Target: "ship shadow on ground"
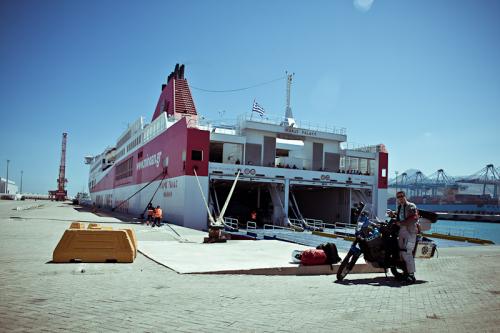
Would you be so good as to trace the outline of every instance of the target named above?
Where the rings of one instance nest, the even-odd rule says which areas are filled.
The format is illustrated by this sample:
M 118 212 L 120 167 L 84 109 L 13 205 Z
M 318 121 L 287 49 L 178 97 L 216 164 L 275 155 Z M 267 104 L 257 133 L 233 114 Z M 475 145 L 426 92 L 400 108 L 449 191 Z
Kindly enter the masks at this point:
M 146 219 L 142 219 L 129 214 L 125 214 L 120 212 L 100 208 L 96 209 L 96 208 L 85 206 L 73 206 L 73 209 L 79 212 L 91 213 L 99 217 L 109 217 L 118 219 L 120 222 L 128 224 L 144 224 Z M 116 222 L 103 221 L 101 222 L 97 222 L 102 224 L 109 223 L 118 223 Z
M 410 284 L 404 282 L 398 281 L 394 278 L 382 277 L 377 277 L 373 278 L 368 278 L 356 279 L 348 280 L 350 279 L 345 279 L 341 281 L 336 281 L 333 283 L 340 284 L 349 286 L 354 285 L 368 285 L 376 287 L 384 287 L 399 288 L 409 286 Z M 424 284 L 428 282 L 424 280 L 417 280 L 413 285 Z

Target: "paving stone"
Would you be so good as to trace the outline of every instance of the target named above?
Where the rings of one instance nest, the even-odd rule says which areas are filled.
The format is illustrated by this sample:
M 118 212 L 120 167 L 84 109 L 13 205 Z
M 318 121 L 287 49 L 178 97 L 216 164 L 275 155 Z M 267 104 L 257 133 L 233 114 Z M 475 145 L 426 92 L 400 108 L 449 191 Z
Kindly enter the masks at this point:
M 333 276 L 181 275 L 155 263 L 139 254 L 134 264 L 50 264 L 52 252 L 65 229 L 75 220 L 93 221 L 111 226 L 134 227 L 140 240 L 176 240 L 175 234 L 161 230 L 151 231 L 142 225 L 121 223 L 112 217 L 100 217 L 90 213 L 77 211 L 70 205 L 43 201 L 43 207 L 17 211 L 11 210 L 17 206 L 34 202 L 0 201 L 0 331 L 141 332 L 329 332 L 337 331 L 360 332 L 497 332 L 500 325 L 500 246 L 479 246 L 440 249 L 438 258 L 417 261 L 417 285 L 404 286 L 381 274 L 363 274 L 349 275 L 344 283 L 335 283 Z

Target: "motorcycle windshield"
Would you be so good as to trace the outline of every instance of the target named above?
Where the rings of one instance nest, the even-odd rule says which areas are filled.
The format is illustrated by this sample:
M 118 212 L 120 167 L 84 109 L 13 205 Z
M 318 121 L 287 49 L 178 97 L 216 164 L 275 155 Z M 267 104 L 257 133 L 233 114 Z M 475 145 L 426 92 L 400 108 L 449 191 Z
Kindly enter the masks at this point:
M 378 221 L 377 217 L 376 216 L 373 211 L 372 205 L 370 204 L 365 204 L 359 215 L 357 223 L 357 228 L 356 228 L 358 231 L 369 226 L 373 223 Z

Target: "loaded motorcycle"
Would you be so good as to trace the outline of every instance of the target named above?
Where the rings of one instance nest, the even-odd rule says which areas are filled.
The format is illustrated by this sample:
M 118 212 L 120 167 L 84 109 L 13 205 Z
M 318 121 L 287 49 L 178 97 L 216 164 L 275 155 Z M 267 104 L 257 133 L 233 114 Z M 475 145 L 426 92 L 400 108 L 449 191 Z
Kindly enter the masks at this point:
M 371 205 L 365 205 L 360 202 L 362 208 L 358 220 L 355 231 L 355 239 L 352 244 L 349 251 L 341 263 L 337 272 L 337 277 L 338 281 L 343 280 L 348 273 L 351 272 L 360 256 L 363 255 L 366 262 L 377 268 L 383 268 L 387 275 L 388 268 L 396 279 L 402 280 L 406 273 L 406 266 L 400 257 L 400 251 L 398 243 L 398 238 L 399 228 L 394 217 L 387 221 L 381 221 L 375 216 L 372 213 Z M 415 247 L 413 253 L 413 257 L 418 252 L 418 257 L 425 257 L 429 258 L 434 256 L 436 245 L 433 241 L 418 234 Z M 422 231 L 430 230 L 430 223 L 435 223 L 437 219 L 437 215 L 435 213 L 419 210 L 419 225 Z

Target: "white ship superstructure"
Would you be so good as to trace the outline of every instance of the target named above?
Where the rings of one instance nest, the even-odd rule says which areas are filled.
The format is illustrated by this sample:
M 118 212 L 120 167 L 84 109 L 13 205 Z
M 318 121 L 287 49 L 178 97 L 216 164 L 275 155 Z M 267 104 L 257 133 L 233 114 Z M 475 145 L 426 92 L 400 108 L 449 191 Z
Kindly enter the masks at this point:
M 108 148 L 99 156 L 85 158 L 91 166 L 89 184 L 92 199 L 96 205 L 141 214 L 149 202 L 162 207 L 166 221 L 206 231 L 208 217 L 199 186 L 208 201 L 210 211 L 217 217 L 239 170 L 240 176 L 225 215 L 243 226 L 252 212 L 257 212 L 257 225 L 270 224 L 284 227 L 292 219 L 306 218 L 328 222 L 349 223 L 351 208 L 359 201 L 372 204 L 377 215 L 383 218 L 387 205 L 388 155 L 383 145 L 353 147 L 347 143 L 346 129 L 324 125 L 316 125 L 295 120 L 288 105 L 285 117 L 260 116 L 254 113 L 240 116 L 235 123 L 229 125 L 199 119 L 184 74 L 184 67 L 177 66 L 162 89 L 156 110 L 150 123 L 141 118 L 128 127 L 113 146 Z

